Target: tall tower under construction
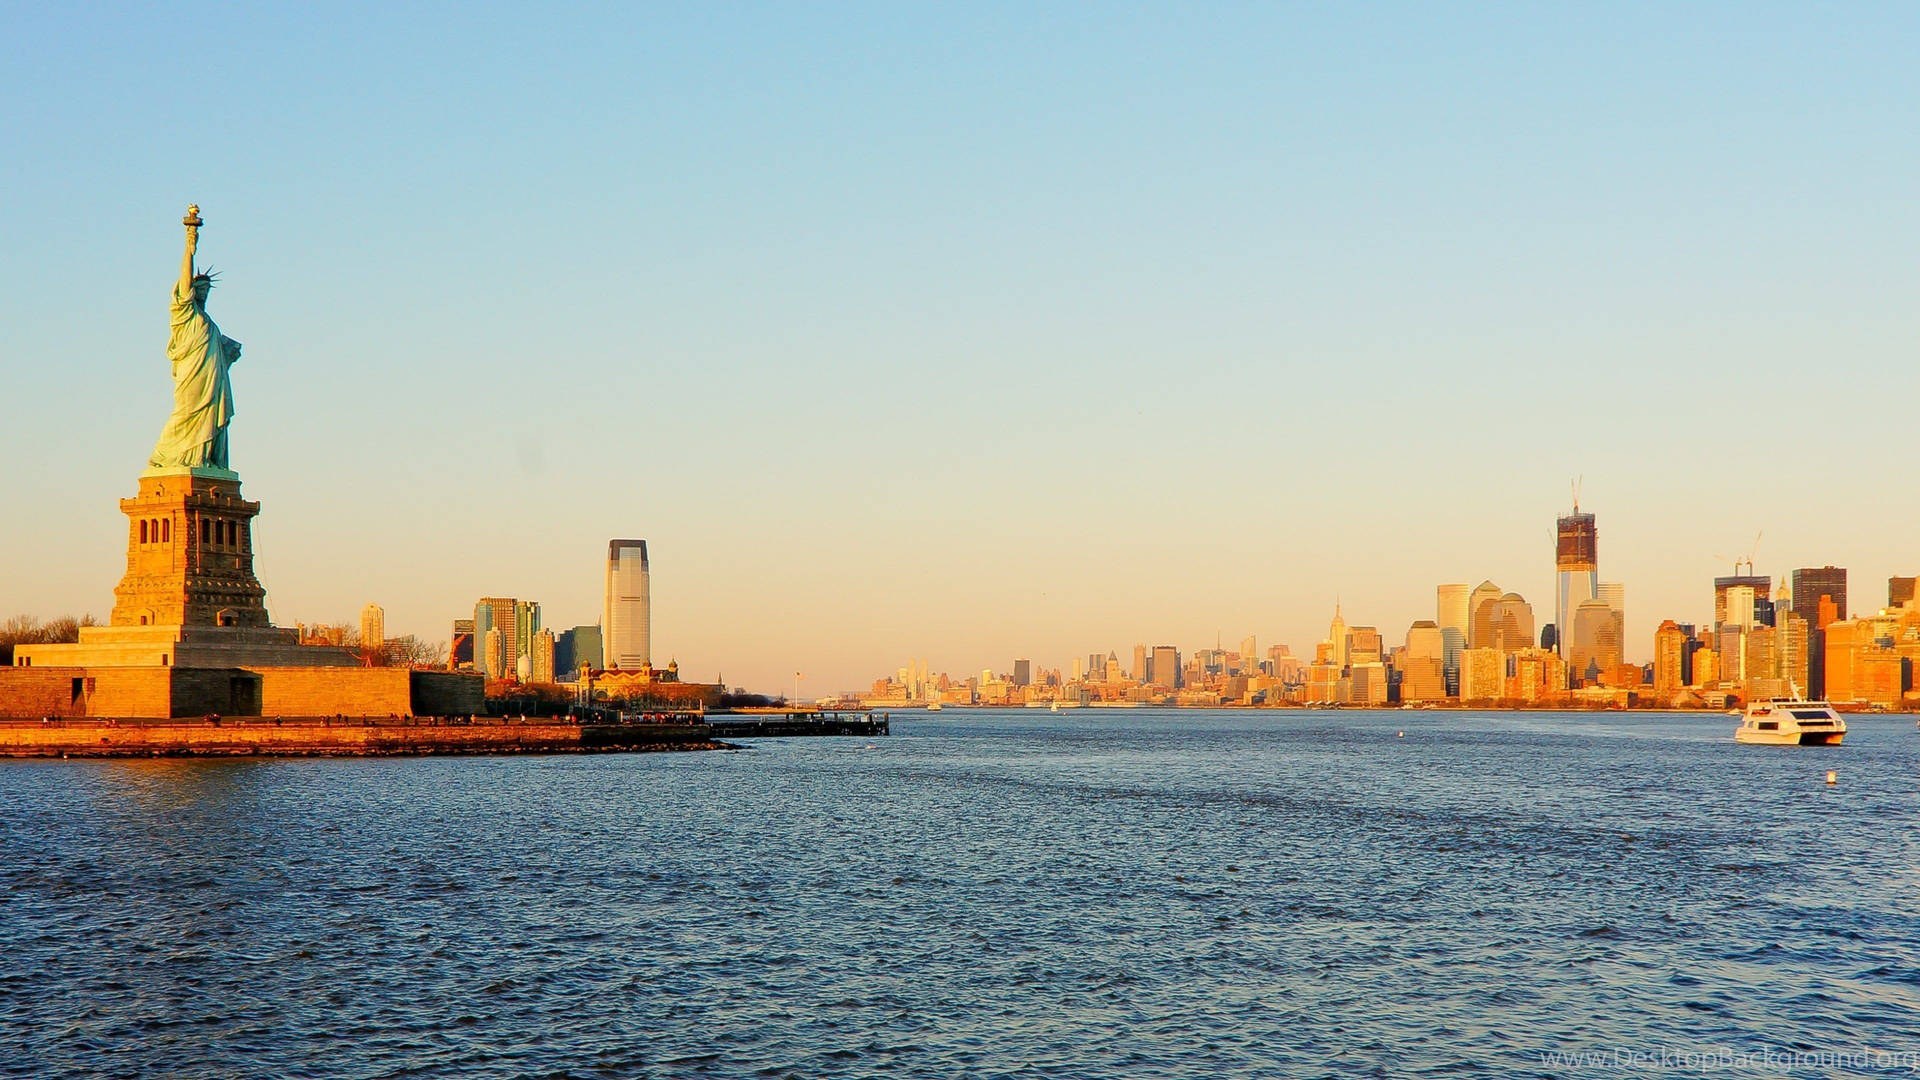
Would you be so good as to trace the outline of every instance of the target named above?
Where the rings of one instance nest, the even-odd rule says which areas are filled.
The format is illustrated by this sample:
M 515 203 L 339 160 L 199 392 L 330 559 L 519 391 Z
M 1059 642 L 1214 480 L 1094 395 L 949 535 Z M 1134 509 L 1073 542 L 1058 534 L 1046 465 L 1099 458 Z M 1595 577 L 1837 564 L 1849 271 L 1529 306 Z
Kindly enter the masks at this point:
M 1572 513 L 1557 518 L 1556 564 L 1557 582 L 1555 607 L 1556 649 L 1563 659 L 1569 655 L 1572 636 L 1570 630 L 1574 615 L 1583 602 L 1598 598 L 1599 588 L 1597 565 L 1597 529 L 1594 515 L 1580 512 L 1576 496 Z

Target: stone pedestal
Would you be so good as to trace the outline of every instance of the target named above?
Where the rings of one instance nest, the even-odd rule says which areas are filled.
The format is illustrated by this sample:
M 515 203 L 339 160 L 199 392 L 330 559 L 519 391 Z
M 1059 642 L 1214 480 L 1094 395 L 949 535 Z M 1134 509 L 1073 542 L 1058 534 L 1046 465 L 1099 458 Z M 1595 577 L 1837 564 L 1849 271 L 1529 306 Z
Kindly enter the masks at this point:
M 265 590 L 254 573 L 251 522 L 261 507 L 241 497 L 239 476 L 228 469 L 202 468 L 148 471 L 140 477 L 138 496 L 119 502 L 129 521 L 127 570 L 115 592 L 116 600 L 109 626 L 81 628 L 77 644 L 21 646 L 14 651 L 16 667 L 236 669 L 259 667 L 333 668 L 358 666 L 361 660 L 348 648 L 300 645 L 297 630 L 272 627 L 264 602 Z
M 264 605 L 265 590 L 254 574 L 251 525 L 260 505 L 241 498 L 238 476 L 225 469 L 185 469 L 143 473 L 138 496 L 119 502 L 129 521 L 127 570 L 115 591 L 116 601 L 110 621 L 112 627 L 174 626 L 186 627 L 265 628 L 272 626 Z

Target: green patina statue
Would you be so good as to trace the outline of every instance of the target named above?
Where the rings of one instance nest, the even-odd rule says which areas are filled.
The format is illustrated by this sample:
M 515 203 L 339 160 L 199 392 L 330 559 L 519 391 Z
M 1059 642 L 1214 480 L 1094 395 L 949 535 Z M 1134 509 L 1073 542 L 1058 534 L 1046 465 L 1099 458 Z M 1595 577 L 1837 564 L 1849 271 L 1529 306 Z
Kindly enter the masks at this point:
M 186 243 L 180 278 L 174 288 L 171 306 L 171 333 L 167 350 L 175 386 L 173 410 L 148 462 L 150 470 L 188 469 L 229 471 L 228 426 L 235 411 L 228 370 L 241 354 L 241 344 L 223 335 L 206 313 L 206 302 L 214 275 L 194 268 L 198 229 L 202 225 L 197 206 L 189 206 L 185 220 Z

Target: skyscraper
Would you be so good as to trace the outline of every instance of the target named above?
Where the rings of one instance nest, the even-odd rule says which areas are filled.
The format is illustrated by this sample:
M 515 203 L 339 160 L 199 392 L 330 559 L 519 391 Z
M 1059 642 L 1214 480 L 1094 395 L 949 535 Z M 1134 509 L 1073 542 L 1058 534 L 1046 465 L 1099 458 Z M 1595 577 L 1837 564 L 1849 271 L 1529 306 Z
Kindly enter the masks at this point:
M 1026 687 L 1032 684 L 1031 667 L 1031 660 L 1026 658 L 1019 658 L 1014 661 L 1012 684 L 1017 687 Z M 1076 660 L 1076 668 L 1080 661 Z
M 513 645 L 516 624 L 515 611 L 518 604 L 513 598 L 483 597 L 476 604 L 474 614 L 474 634 L 476 667 L 488 678 L 505 678 L 511 671 L 513 663 L 518 654 Z M 500 631 L 500 644 L 497 657 L 490 633 L 495 630 Z
M 1163 645 L 1153 648 L 1151 660 L 1151 672 L 1153 685 L 1169 689 L 1179 688 L 1180 662 L 1177 647 L 1170 645 Z
M 1582 602 L 1575 610 L 1567 641 L 1569 675 L 1578 685 L 1594 685 L 1622 663 L 1621 639 L 1624 627 L 1620 613 L 1604 600 L 1596 597 Z
M 1470 587 L 1465 584 L 1445 584 L 1437 586 L 1437 625 L 1441 632 L 1444 649 L 1444 670 L 1448 695 L 1458 696 L 1461 654 L 1467 646 L 1470 623 L 1469 599 Z
M 602 628 L 597 625 L 584 625 L 561 632 L 555 641 L 555 678 L 576 679 L 581 668 L 592 670 L 604 669 L 602 642 Z
M 377 651 L 383 648 L 385 639 L 384 632 L 384 611 L 378 604 L 369 603 L 363 607 L 361 614 L 361 627 L 360 640 L 362 648 Z
M 1673 620 L 1666 620 L 1657 628 L 1654 638 L 1653 687 L 1656 697 L 1663 701 L 1669 701 L 1685 683 L 1685 650 L 1687 636 Z
M 1572 620 L 1580 604 L 1598 596 L 1599 586 L 1597 571 L 1597 527 L 1594 515 L 1580 513 L 1576 499 L 1572 513 L 1557 519 L 1556 563 L 1557 583 L 1554 624 L 1557 629 L 1560 656 L 1565 659 L 1569 656 Z
M 1408 702 L 1441 700 L 1447 696 L 1445 669 L 1445 639 L 1441 628 L 1434 621 L 1420 620 L 1412 623 L 1407 635 L 1402 671 L 1401 700 Z
M 1330 624 L 1328 640 L 1330 647 L 1329 662 L 1338 668 L 1344 668 L 1348 665 L 1352 642 L 1352 638 L 1348 625 L 1343 619 L 1340 606 L 1337 601 L 1335 615 Z
M 605 660 L 609 668 L 641 669 L 650 667 L 650 591 L 648 558 L 645 540 L 616 539 L 609 542 L 603 614 Z
M 537 602 L 516 601 L 514 611 L 512 659 L 515 664 L 522 657 L 531 656 L 534 646 L 534 639 L 541 629 L 541 607 Z
M 1493 648 L 1490 605 L 1498 602 L 1503 594 L 1502 590 L 1490 581 L 1484 581 L 1472 590 L 1468 603 L 1469 619 L 1468 648 Z
M 1791 574 L 1793 610 L 1808 621 L 1808 694 L 1812 697 L 1825 697 L 1828 693 L 1826 677 L 1826 628 L 1830 623 L 1847 619 L 1847 570 L 1829 565 L 1825 567 L 1795 569 Z
M 531 650 L 531 681 L 545 684 L 554 682 L 556 677 L 556 637 L 550 629 L 543 629 L 534 635 Z
M 1888 607 L 1896 609 L 1914 600 L 1916 593 L 1916 584 L 1920 579 L 1913 576 L 1893 576 L 1889 578 L 1888 595 Z
M 1750 588 L 1753 592 L 1751 608 L 1748 612 L 1747 624 L 1752 625 L 1758 621 L 1757 616 L 1760 602 L 1769 600 L 1772 581 L 1767 575 L 1744 574 L 1717 576 L 1714 580 L 1714 602 L 1715 606 L 1714 629 L 1718 631 L 1728 620 L 1728 597 L 1731 590 L 1738 588 Z
M 1834 620 L 1847 619 L 1847 570 L 1827 565 L 1822 568 L 1795 569 L 1792 574 L 1793 609 L 1809 620 L 1814 629 L 1825 629 L 1817 621 L 1821 597 L 1831 599 L 1835 611 Z

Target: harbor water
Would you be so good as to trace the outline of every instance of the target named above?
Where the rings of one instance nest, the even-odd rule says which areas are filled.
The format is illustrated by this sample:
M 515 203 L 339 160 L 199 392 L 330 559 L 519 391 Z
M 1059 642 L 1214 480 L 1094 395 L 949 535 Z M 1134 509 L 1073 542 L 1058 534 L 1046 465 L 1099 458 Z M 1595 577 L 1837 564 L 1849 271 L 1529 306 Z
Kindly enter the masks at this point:
M 1426 712 L 1278 713 L 1085 709 L 897 714 L 888 738 L 763 740 L 741 753 L 446 758 L 0 761 L 0 1075 L 24 1077 L 1118 1077 L 1912 1075 L 1920 1064 L 1920 735 L 1907 717 L 1852 717 L 1843 748 L 1741 747 L 1730 716 Z

